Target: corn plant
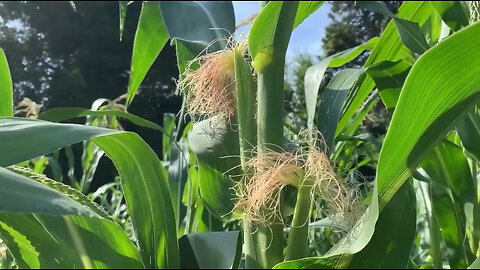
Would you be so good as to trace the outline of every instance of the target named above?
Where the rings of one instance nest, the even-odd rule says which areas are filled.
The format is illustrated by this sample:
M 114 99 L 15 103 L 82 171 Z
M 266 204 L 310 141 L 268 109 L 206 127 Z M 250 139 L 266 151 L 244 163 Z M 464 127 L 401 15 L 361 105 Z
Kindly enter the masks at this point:
M 134 43 L 130 76 L 125 105 L 119 108 L 56 108 L 40 114 L 35 118 L 13 117 L 12 85 L 5 53 L 0 53 L 0 252 L 9 252 L 0 258 L 1 266 L 28 268 L 238 268 L 375 268 L 478 267 L 480 232 L 478 173 L 480 150 L 477 144 L 479 115 L 477 107 L 480 87 L 480 27 L 477 3 L 420 1 L 404 3 L 395 15 L 381 2 L 367 1 L 356 4 L 392 18 L 382 35 L 354 48 L 333 55 L 310 67 L 305 76 L 306 125 L 300 134 L 285 136 L 284 87 L 285 55 L 292 31 L 324 3 L 285 1 L 260 2 L 259 11 L 244 40 L 237 35 L 231 2 L 143 2 Z M 110 213 L 83 194 L 91 181 L 96 159 L 89 159 L 90 164 L 78 185 L 66 185 L 29 168 L 29 161 L 79 142 L 100 156 L 104 153 L 115 163 L 133 234 L 129 234 Z M 174 116 L 165 116 L 162 126 L 129 113 L 128 109 L 149 69 L 169 39 L 176 49 L 179 72 L 178 90 L 185 98 L 176 124 Z M 162 132 L 163 160 L 137 134 L 106 125 L 57 123 L 79 116 L 121 118 Z M 358 134 L 359 125 L 379 98 L 393 116 L 382 143 Z M 376 169 L 376 180 L 366 184 L 357 173 L 354 154 L 360 143 L 371 143 L 380 152 L 370 158 Z M 363 68 L 338 70 L 323 92 L 318 92 L 325 70 L 346 64 L 365 51 L 371 51 Z M 328 250 L 315 251 L 314 234 L 329 240 Z M 128 1 L 120 1 L 120 31 L 127 17 Z

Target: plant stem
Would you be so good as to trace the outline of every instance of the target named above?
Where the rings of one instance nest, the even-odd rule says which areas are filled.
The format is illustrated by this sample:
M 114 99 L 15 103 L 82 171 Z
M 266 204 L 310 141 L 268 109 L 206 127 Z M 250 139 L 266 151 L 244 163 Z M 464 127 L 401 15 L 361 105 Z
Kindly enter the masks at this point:
M 286 250 L 285 261 L 298 259 L 302 258 L 307 257 L 308 253 L 308 229 L 310 213 L 311 199 L 312 183 L 310 183 L 309 179 L 305 179 L 304 183 L 301 184 L 298 190 L 297 197 L 293 219 L 292 223 L 290 227 L 290 232 L 288 238 L 287 246 Z
M 284 119 L 283 114 L 284 100 L 284 76 L 285 56 L 298 6 L 298 2 L 288 1 L 282 2 L 280 13 L 278 19 L 271 49 L 272 57 L 271 62 L 267 63 L 258 74 L 257 111 L 257 133 L 258 155 L 261 159 L 267 148 L 277 151 L 281 150 L 283 143 L 283 129 Z M 284 243 L 283 234 L 283 222 L 277 214 L 272 219 L 267 221 L 270 225 L 253 225 L 245 220 L 244 227 L 246 238 L 246 249 L 246 264 L 247 268 L 251 267 L 260 268 L 270 268 L 283 261 L 283 247 Z M 264 5 L 262 1 L 260 6 Z M 262 14 L 260 13 L 258 19 Z

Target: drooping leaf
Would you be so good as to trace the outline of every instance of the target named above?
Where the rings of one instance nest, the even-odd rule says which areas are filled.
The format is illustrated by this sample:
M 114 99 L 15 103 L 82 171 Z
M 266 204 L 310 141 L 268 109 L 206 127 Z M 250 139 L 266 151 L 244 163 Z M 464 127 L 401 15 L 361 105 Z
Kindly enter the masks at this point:
M 180 264 L 182 269 L 236 269 L 238 266 L 242 252 L 241 249 L 242 243 L 239 231 L 230 231 L 226 232 L 213 232 L 190 234 L 184 235 L 179 239 L 180 253 Z
M 66 215 L 70 214 L 74 215 L 97 216 L 92 210 L 59 192 L 48 187 L 40 183 L 0 167 L 0 212 L 23 213 L 30 212 L 48 214 Z
M 195 1 L 159 1 L 166 28 L 170 37 L 180 40 L 189 47 L 196 47 L 201 50 L 209 46 L 212 51 L 222 50 L 226 45 L 227 39 L 235 32 L 235 20 L 233 6 L 230 1 L 216 2 L 211 2 L 205 1 L 201 2 Z M 216 41 L 215 43 L 211 44 L 212 41 Z
M 135 37 L 133 48 L 132 59 L 129 84 L 128 89 L 128 94 L 126 104 L 129 105 L 133 100 L 143 79 L 168 40 L 168 34 L 164 24 L 164 21 L 157 1 L 145 1 L 142 6 L 142 10 L 140 16 Z
M 9 68 L 6 56 L 3 50 L 0 47 L 0 117 L 11 116 L 13 115 L 13 86 Z
M 35 193 L 44 201 L 42 206 L 47 207 L 51 203 L 56 204 L 60 204 L 68 210 L 68 206 L 73 207 L 64 199 L 67 197 L 72 200 L 83 206 L 82 210 L 92 212 L 87 215 L 100 217 L 111 220 L 111 218 L 103 209 L 78 190 L 49 178 L 26 167 L 14 166 L 9 166 L 8 170 L 14 173 L 17 180 L 21 178 L 36 182 L 42 185 L 43 189 L 47 189 L 51 192 L 56 192 L 61 194 L 65 201 L 54 199 L 51 193 L 39 192 Z M 23 199 L 24 203 L 15 206 L 20 207 L 17 212 L 25 212 L 44 213 L 43 211 L 33 210 L 30 208 L 37 209 L 37 201 L 28 201 L 28 192 L 27 195 L 23 195 Z M 18 195 L 29 191 L 28 188 L 18 187 L 18 182 L 10 185 L 13 189 L 8 191 L 17 195 L 17 201 L 22 197 Z M 59 215 L 72 214 L 67 212 L 64 213 L 60 211 L 45 212 L 48 214 L 57 214 Z M 12 195 L 6 195 L 4 199 L 12 199 Z M 5 209 L 4 212 L 16 212 L 9 209 Z M 8 203 L 3 204 L 8 206 Z
M 86 140 L 91 137 L 109 134 L 118 133 L 118 130 L 114 130 L 80 125 L 66 124 L 58 124 L 45 121 L 23 118 L 0 118 L 0 149 L 2 149 L 2 153 L 8 153 L 8 155 L 4 154 L 0 155 L 0 166 L 9 166 L 41 155 L 50 153 L 55 151 L 62 147 Z
M 178 244 L 176 238 L 176 229 L 167 179 L 166 171 L 152 149 L 137 135 L 132 133 L 80 125 L 64 124 L 57 124 L 39 120 L 19 118 L 0 118 L 0 145 L 2 149 L 16 149 L 14 157 L 0 157 L 2 164 L 11 164 L 51 152 L 61 147 L 83 140 L 91 139 L 96 144 L 114 161 L 122 179 L 122 185 L 130 215 L 137 232 L 144 264 L 153 267 L 178 267 Z
M 63 108 L 55 108 L 51 109 L 39 114 L 38 119 L 54 122 L 63 122 L 63 121 L 79 117 L 94 116 L 114 116 L 126 119 L 130 121 L 136 125 L 164 132 L 163 128 L 155 123 L 140 117 L 120 110 L 90 110 L 82 108 L 70 107 Z

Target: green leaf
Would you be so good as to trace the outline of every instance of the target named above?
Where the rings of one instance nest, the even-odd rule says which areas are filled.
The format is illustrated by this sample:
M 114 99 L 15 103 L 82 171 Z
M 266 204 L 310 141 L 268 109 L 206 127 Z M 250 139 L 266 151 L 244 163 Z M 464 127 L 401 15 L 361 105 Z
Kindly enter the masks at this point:
M 391 17 L 395 17 L 395 14 L 392 13 L 387 6 L 383 1 L 359 1 L 358 0 L 357 5 L 361 7 L 383 15 Z
M 465 252 L 463 242 L 465 238 L 465 215 L 458 211 L 464 209 L 457 209 L 452 199 L 448 194 L 445 188 L 434 183 L 431 187 L 431 195 L 432 207 L 437 218 L 438 223 L 440 224 L 442 237 L 447 245 L 449 251 L 445 255 L 447 257 L 452 268 L 465 268 L 467 265 Z
M 321 133 L 330 152 L 333 151 L 335 134 L 338 121 L 339 120 L 342 107 L 348 92 L 355 84 L 358 79 L 364 72 L 362 69 L 345 69 L 338 72 L 331 80 L 327 86 L 326 89 L 321 98 L 321 102 L 318 109 L 317 124 L 317 128 Z
M 478 144 L 480 137 L 480 115 L 473 110 L 459 120 L 456 128 L 459 135 L 461 139 L 463 147 L 477 159 L 477 161 L 480 161 L 480 144 Z
M 86 196 L 78 190 L 73 188 L 69 186 L 48 178 L 44 175 L 36 172 L 26 167 L 13 166 L 9 166 L 8 170 L 18 175 L 16 177 L 22 176 L 27 178 L 31 181 L 35 181 L 41 184 L 45 188 L 50 188 L 73 200 L 87 209 L 93 213 L 88 214 L 93 216 L 97 216 L 107 219 L 111 219 L 109 215 L 98 205 L 92 201 Z M 42 197 L 50 197 L 49 202 L 50 200 L 55 204 L 55 199 L 52 200 L 50 194 L 45 194 L 40 192 L 36 194 L 42 194 Z M 53 212 L 48 212 L 48 214 L 58 214 L 60 215 L 69 214 L 71 213 Z M 42 212 L 26 210 L 22 210 L 18 212 L 29 212 L 42 213 Z M 31 207 L 26 203 L 26 208 Z M 26 192 L 21 189 L 20 188 L 21 192 Z M 35 205 L 36 202 L 30 202 Z M 10 210 L 8 212 L 15 212 Z M 25 198 L 26 202 L 27 200 L 26 196 Z M 12 187 L 15 185 L 11 185 Z
M 319 88 L 327 67 L 339 67 L 353 60 L 354 59 L 366 50 L 372 50 L 375 46 L 377 44 L 378 38 L 373 38 L 365 43 L 358 46 L 335 54 L 322 60 L 318 63 L 308 68 L 305 75 L 305 97 L 307 109 L 307 119 L 309 132 L 312 132 Z
M 411 64 L 407 61 L 402 59 L 397 61 L 382 61 L 372 64 L 365 72 L 374 80 L 376 87 L 379 91 L 379 94 L 386 108 L 392 112 L 396 104 L 405 80 L 411 68 Z
M 404 58 L 411 59 L 411 52 L 405 46 L 400 39 L 393 22 L 390 22 L 385 29 L 380 38 L 377 45 L 372 51 L 365 64 L 364 67 L 367 68 L 374 63 L 384 60 L 391 61 L 395 61 Z M 359 108 L 371 92 L 375 85 L 373 81 L 370 77 L 366 77 L 361 86 L 347 98 L 346 104 L 342 111 L 342 115 L 337 128 L 337 135 L 344 130 L 347 126 L 349 127 L 347 135 L 353 135 L 353 133 L 360 124 L 365 113 L 355 115 Z M 398 12 L 397 16 L 408 20 L 415 21 L 421 26 L 434 11 L 432 6 L 428 3 L 424 1 L 404 1 Z
M 380 214 L 379 218 L 375 226 L 376 227 L 374 235 L 366 247 L 358 253 L 354 254 L 347 268 L 360 269 L 364 268 L 373 269 L 406 269 L 408 265 L 412 248 L 416 234 L 416 197 L 411 181 L 404 184 L 387 205 Z
M 374 234 L 375 230 L 375 225 L 379 216 L 379 214 L 377 186 L 375 184 L 372 196 L 372 201 L 364 214 L 351 230 L 322 257 L 305 258 L 303 259 L 288 261 L 275 265 L 274 269 L 311 269 L 325 269 L 347 268 L 351 259 L 351 255 L 362 251 L 367 245 Z
M 0 117 L 7 116 L 13 116 L 13 88 L 12 81 L 8 64 L 4 51 L 0 47 Z
M 465 268 L 467 265 L 466 251 L 466 245 L 464 245 L 466 222 L 464 207 L 465 203 L 476 203 L 475 181 L 472 176 L 470 171 L 470 167 L 461 147 L 449 141 L 444 140 L 430 152 L 426 158 L 422 163 L 422 167 L 430 177 L 432 183 L 431 188 L 432 206 L 442 230 L 442 235 L 450 251 L 446 254 L 452 268 Z
M 39 263 L 39 268 L 93 268 L 97 269 L 114 268 L 143 268 L 138 254 L 138 250 L 118 224 L 102 219 L 77 216 L 62 216 L 22 214 L 2 214 L 0 216 L 0 238 L 11 240 L 6 242 L 17 261 L 21 258 L 29 265 L 35 265 Z M 36 251 L 39 256 L 34 256 Z
M 429 1 L 435 9 L 440 15 L 442 19 L 453 31 L 457 31 L 464 27 L 469 25 L 469 10 L 467 4 L 463 1 Z
M 133 100 L 140 85 L 150 68 L 168 40 L 168 34 L 163 21 L 159 6 L 157 1 L 145 1 L 142 6 L 142 10 L 140 16 L 138 24 L 133 47 L 132 60 L 128 90 L 128 94 L 126 104 L 129 105 Z
M 351 247 L 348 241 L 343 240 L 342 246 L 347 249 L 352 248 L 350 251 L 343 254 L 333 253 L 330 250 L 324 257 L 314 257 L 288 261 L 276 265 L 274 269 L 367 269 L 406 268 L 409 261 L 410 252 L 416 233 L 416 199 L 412 184 L 408 183 L 403 186 L 381 213 L 376 223 L 373 215 L 369 215 L 368 219 L 365 223 L 364 228 L 372 228 L 370 226 L 377 228 L 371 237 L 370 242 L 368 237 L 354 243 L 358 244 L 361 242 L 366 245 L 364 248 L 358 247 L 358 249 Z
M 82 108 L 70 107 L 66 107 L 64 108 L 54 108 L 46 111 L 40 114 L 37 119 L 49 121 L 54 122 L 63 122 L 63 121 L 79 117 L 94 116 L 114 116 L 126 119 L 139 126 L 148 128 L 156 130 L 165 133 L 164 129 L 160 126 L 155 123 L 135 115 L 119 110 L 90 110 Z
M 162 135 L 162 146 L 163 160 L 166 161 L 170 159 L 172 147 L 172 140 L 171 136 L 172 136 L 175 130 L 175 115 L 171 113 L 164 113 L 163 118 L 163 127 L 165 132 Z
M 430 152 L 422 162 L 421 165 L 434 182 L 444 187 L 451 189 L 453 197 L 460 202 L 462 205 L 468 202 L 473 203 L 476 201 L 475 181 L 471 174 L 469 163 L 463 152 L 462 148 L 451 142 L 446 140 L 444 140 Z
M 122 185 L 130 215 L 137 233 L 143 261 L 148 267 L 171 268 L 178 267 L 178 244 L 176 238 L 176 229 L 173 209 L 169 192 L 166 172 L 152 149 L 137 134 L 80 125 L 64 124 L 57 124 L 39 120 L 16 118 L 0 118 L 0 148 L 5 149 L 15 149 L 13 157 L 0 156 L 0 163 L 8 165 L 51 152 L 61 147 L 83 140 L 95 137 L 92 141 L 100 147 L 114 161 L 122 179 Z
M 0 236 L 14 256 L 16 264 L 21 268 L 26 269 L 39 269 L 40 263 L 38 257 L 39 254 L 31 243 L 26 237 L 4 223 L 0 222 Z
M 45 121 L 23 118 L 0 118 L 0 149 L 2 149 L 2 153 L 9 153 L 0 155 L 0 166 L 8 166 L 46 154 L 53 152 L 63 147 L 86 140 L 94 136 L 98 136 L 116 133 L 121 131 L 88 126 L 68 124 L 58 124 Z
M 380 155 L 377 173 L 377 178 L 379 189 L 379 197 L 381 208 L 385 205 L 421 161 L 427 150 L 433 146 L 440 138 L 444 136 L 456 119 L 477 103 L 479 96 L 477 92 L 480 88 L 480 77 L 475 75 L 480 69 L 480 51 L 476 49 L 480 46 L 480 40 L 474 37 L 480 35 L 480 24 L 477 23 L 457 32 L 422 55 L 412 68 L 405 82 L 388 130 Z
M 421 54 L 428 50 L 429 46 L 425 39 L 423 32 L 418 23 L 400 18 L 398 17 L 390 11 L 384 2 L 380 1 L 360 1 L 357 2 L 359 6 L 373 11 L 392 18 L 397 30 L 400 37 L 405 46 L 414 52 Z
M 407 48 L 419 54 L 422 54 L 430 48 L 418 23 L 407 20 L 400 18 L 394 17 L 393 20 L 397 28 L 400 38 Z
M 185 215 L 185 208 L 182 202 L 182 196 L 188 176 L 188 160 L 186 160 L 186 156 L 188 153 L 188 145 L 183 141 L 172 145 L 171 155 L 170 162 L 168 168 L 168 180 L 170 189 L 170 193 L 177 223 L 178 228 L 179 227 Z
M 180 253 L 180 264 L 182 269 L 236 269 L 238 266 L 242 252 L 242 243 L 239 231 L 228 231 L 226 232 L 213 232 L 190 234 L 184 235 L 179 239 Z
M 298 5 L 297 13 L 294 21 L 293 28 L 294 29 L 304 21 L 309 16 L 323 5 L 326 1 L 300 1 Z
M 120 37 L 120 41 L 122 41 L 124 28 L 126 15 L 128 3 L 128 1 L 119 1 L 119 25 Z
M 29 212 L 49 214 L 65 215 L 70 214 L 75 215 L 98 216 L 92 210 L 59 192 L 39 183 L 0 167 L 0 212 L 17 212 L 24 213 Z
M 153 150 L 135 133 L 126 132 L 118 134 L 93 138 L 92 141 L 100 147 L 111 158 L 119 172 L 122 182 L 122 187 L 132 221 L 138 238 L 142 259 L 146 267 L 175 268 L 179 267 L 178 256 L 178 245 L 176 235 L 176 227 L 173 208 L 171 202 L 167 174 L 160 161 Z
M 201 49 L 208 47 L 213 51 L 221 50 L 227 45 L 227 39 L 235 32 L 235 18 L 232 4 L 230 1 L 216 2 L 178 1 L 160 1 L 159 3 L 166 27 L 170 38 L 174 38 L 182 41 L 189 46 L 194 46 Z M 216 41 L 215 43 L 211 44 L 212 41 Z

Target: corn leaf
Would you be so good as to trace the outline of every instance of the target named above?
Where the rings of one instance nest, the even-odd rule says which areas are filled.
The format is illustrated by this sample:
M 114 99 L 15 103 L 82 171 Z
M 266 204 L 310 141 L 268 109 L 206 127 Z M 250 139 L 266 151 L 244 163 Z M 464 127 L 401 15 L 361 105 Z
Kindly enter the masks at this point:
M 122 41 L 124 29 L 126 15 L 128 3 L 128 1 L 119 1 L 119 27 L 120 37 L 120 41 Z
M 236 269 L 238 266 L 242 252 L 241 249 L 242 243 L 239 231 L 229 231 L 225 232 L 213 232 L 190 234 L 184 235 L 179 239 L 180 253 L 180 264 L 182 269 Z
M 304 21 L 309 16 L 323 5 L 326 1 L 300 1 L 298 5 L 297 13 L 294 20 L 293 29 L 294 29 Z
M 170 37 L 181 40 L 193 46 L 197 46 L 203 49 L 210 45 L 212 51 L 221 50 L 227 45 L 227 39 L 235 32 L 235 24 L 233 6 L 230 1 L 214 2 L 180 1 L 161 1 L 160 6 L 167 30 Z M 212 40 L 216 42 L 211 44 Z M 177 20 L 182 17 L 181 21 Z
M 442 137 L 448 132 L 455 120 L 473 106 L 478 100 L 478 91 L 480 87 L 480 78 L 475 75 L 480 69 L 480 53 L 477 49 L 480 45 L 480 40 L 473 38 L 480 34 L 480 24 L 476 23 L 454 34 L 424 54 L 413 66 L 402 89 L 397 105 L 380 154 L 377 176 L 381 208 L 385 205 L 421 161 L 427 151 Z
M 142 6 L 142 10 L 140 16 L 135 37 L 133 48 L 130 76 L 127 99 L 126 104 L 129 105 L 133 100 L 143 79 L 168 40 L 168 34 L 163 21 L 158 2 L 156 1 L 145 1 Z
M 114 222 L 103 219 L 78 216 L 55 216 L 51 215 L 0 213 L 0 236 L 5 242 L 21 267 L 42 268 L 92 268 L 96 269 L 113 268 L 143 268 L 137 249 L 119 225 Z
M 470 16 L 468 7 L 465 1 L 429 1 L 441 17 L 444 22 L 454 31 L 457 31 L 464 27 L 469 25 L 469 18 Z
M 311 133 L 313 130 L 313 126 L 318 95 L 319 88 L 326 70 L 329 67 L 339 67 L 353 60 L 354 59 L 366 50 L 372 50 L 375 46 L 379 38 L 374 38 L 363 44 L 358 46 L 335 54 L 322 60 L 318 63 L 308 68 L 305 75 L 305 97 L 307 109 L 307 118 L 308 128 Z
M 373 11 L 381 14 L 387 16 L 391 17 L 397 29 L 400 38 L 407 48 L 408 48 L 414 52 L 421 54 L 428 50 L 429 46 L 419 25 L 415 22 L 411 21 L 398 17 L 390 11 L 384 2 L 380 1 L 359 1 L 358 4 L 359 6 Z
M 165 133 L 164 129 L 160 126 L 155 123 L 135 115 L 119 110 L 90 110 L 82 108 L 70 107 L 63 108 L 54 108 L 46 111 L 40 114 L 37 119 L 53 122 L 62 122 L 71 119 L 80 117 L 95 116 L 114 116 L 126 119 L 130 121 L 134 124 L 138 126 L 144 127 L 159 131 Z
M 317 120 L 317 128 L 321 133 L 329 150 L 329 152 L 333 150 L 336 127 L 339 119 L 342 107 L 348 92 L 355 84 L 358 79 L 364 72 L 362 69 L 344 69 L 336 74 L 331 80 L 327 86 L 326 89 L 321 98 L 321 102 L 319 106 Z
M 67 145 L 91 138 L 115 163 L 122 179 L 122 185 L 131 217 L 138 235 L 143 262 L 150 267 L 178 267 L 178 244 L 176 238 L 176 229 L 173 209 L 169 192 L 166 172 L 152 149 L 137 135 L 132 133 L 80 125 L 64 124 L 57 124 L 39 120 L 19 118 L 0 118 L 0 148 L 8 150 L 14 148 L 15 155 L 1 155 L 0 163 L 9 165 L 41 155 L 49 153 Z M 119 136 L 101 136 L 115 134 Z
M 456 129 L 461 139 L 463 147 L 477 159 L 477 161 L 480 161 L 480 144 L 477 143 L 480 139 L 480 115 L 473 110 L 458 121 Z
M 0 47 L 0 117 L 9 116 L 13 116 L 13 88 L 12 81 L 8 64 L 4 51 Z
M 372 52 L 364 64 L 364 69 L 375 63 L 383 60 L 392 61 L 396 61 L 404 58 L 411 59 L 411 53 L 401 41 L 397 31 L 393 22 L 390 22 L 385 29 Z M 349 133 L 346 134 L 351 136 L 361 122 L 358 118 L 365 114 L 354 115 L 358 109 L 371 92 L 375 85 L 373 80 L 369 77 L 366 77 L 361 86 L 355 91 L 347 97 L 346 103 L 342 111 L 342 115 L 337 128 L 337 136 L 349 125 Z M 434 11 L 432 7 L 429 3 L 422 1 L 405 1 L 400 8 L 397 14 L 398 17 L 417 22 L 420 26 L 429 18 Z
M 91 139 L 113 160 L 122 180 L 122 186 L 130 215 L 139 241 L 141 255 L 144 263 L 147 267 L 170 268 L 178 268 L 178 245 L 176 235 L 176 227 L 173 208 L 171 202 L 167 174 L 160 161 L 154 152 L 136 133 L 124 133 L 98 137 Z
M 411 64 L 407 61 L 402 59 L 397 61 L 381 61 L 373 64 L 369 67 L 366 72 L 374 81 L 377 89 L 382 100 L 386 108 L 392 112 L 397 102 L 401 90 L 405 80 L 410 70 Z

